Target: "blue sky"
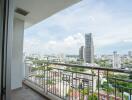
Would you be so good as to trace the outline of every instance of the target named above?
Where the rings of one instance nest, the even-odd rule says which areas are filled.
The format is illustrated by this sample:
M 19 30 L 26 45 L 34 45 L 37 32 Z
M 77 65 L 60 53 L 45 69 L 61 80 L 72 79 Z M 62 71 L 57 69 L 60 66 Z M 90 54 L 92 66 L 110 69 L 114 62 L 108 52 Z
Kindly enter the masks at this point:
M 132 0 L 82 0 L 82 1 L 60 12 L 33 26 L 25 30 L 24 43 L 24 52 L 28 53 L 49 54 L 58 54 L 62 53 L 67 54 L 78 54 L 78 50 L 81 45 L 84 45 L 84 34 L 87 33 L 93 33 L 94 44 L 95 50 L 95 54 L 110 54 L 115 50 L 116 50 L 120 53 L 126 53 L 130 50 L 132 50 Z

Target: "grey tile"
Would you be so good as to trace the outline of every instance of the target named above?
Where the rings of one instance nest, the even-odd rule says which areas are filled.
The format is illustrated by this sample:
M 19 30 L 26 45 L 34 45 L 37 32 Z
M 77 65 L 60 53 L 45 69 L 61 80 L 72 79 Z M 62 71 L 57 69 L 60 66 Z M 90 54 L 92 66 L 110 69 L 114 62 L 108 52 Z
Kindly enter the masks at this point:
M 11 98 L 11 100 L 49 100 L 45 98 L 36 92 L 24 85 L 21 89 L 16 90 L 12 91 Z

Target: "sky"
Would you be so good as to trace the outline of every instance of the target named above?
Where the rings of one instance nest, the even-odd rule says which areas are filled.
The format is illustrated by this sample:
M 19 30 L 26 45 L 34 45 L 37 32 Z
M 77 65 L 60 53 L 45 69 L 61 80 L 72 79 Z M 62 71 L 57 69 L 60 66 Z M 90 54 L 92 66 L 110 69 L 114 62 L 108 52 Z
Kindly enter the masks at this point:
M 84 45 L 84 34 L 88 33 L 92 33 L 93 37 L 94 46 L 95 50 L 95 54 L 99 55 L 102 54 L 112 54 L 114 50 L 119 52 L 118 53 L 124 54 L 132 50 L 132 0 L 82 0 L 82 1 L 57 13 L 37 24 L 27 29 L 25 29 L 24 34 L 24 52 L 30 54 L 34 53 L 37 54 L 78 54 L 80 46 Z

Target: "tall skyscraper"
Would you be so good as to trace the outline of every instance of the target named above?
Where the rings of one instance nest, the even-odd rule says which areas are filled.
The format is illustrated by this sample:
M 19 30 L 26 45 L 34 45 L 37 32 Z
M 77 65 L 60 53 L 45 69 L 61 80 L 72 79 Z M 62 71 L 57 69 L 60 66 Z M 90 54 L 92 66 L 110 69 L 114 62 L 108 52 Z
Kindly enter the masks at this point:
M 114 51 L 113 54 L 113 68 L 116 68 L 117 69 L 121 67 L 121 60 L 119 54 L 117 54 L 117 51 Z
M 92 33 L 88 33 L 90 34 L 85 34 L 85 42 L 84 55 L 84 59 L 85 63 L 93 63 L 94 61 L 94 47 L 93 42 Z
M 84 46 L 81 46 L 79 49 L 79 59 L 82 60 L 84 59 Z
M 128 55 L 131 59 L 132 55 L 132 51 L 128 51 Z

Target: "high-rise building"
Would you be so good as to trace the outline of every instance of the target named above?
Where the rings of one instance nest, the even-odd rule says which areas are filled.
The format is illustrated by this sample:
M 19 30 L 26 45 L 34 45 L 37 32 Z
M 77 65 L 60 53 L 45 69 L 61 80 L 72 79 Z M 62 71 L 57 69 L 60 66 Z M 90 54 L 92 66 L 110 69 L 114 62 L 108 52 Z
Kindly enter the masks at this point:
M 113 68 L 116 68 L 117 69 L 121 67 L 121 60 L 119 54 L 117 54 L 117 51 L 114 51 L 113 54 Z
M 79 59 L 82 60 L 84 59 L 84 46 L 81 46 L 79 49 Z
M 90 34 L 85 34 L 85 42 L 84 55 L 84 59 L 85 63 L 93 63 L 94 61 L 94 47 L 93 42 L 92 33 L 88 33 Z
M 132 51 L 128 51 L 128 55 L 131 59 L 132 55 Z

